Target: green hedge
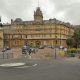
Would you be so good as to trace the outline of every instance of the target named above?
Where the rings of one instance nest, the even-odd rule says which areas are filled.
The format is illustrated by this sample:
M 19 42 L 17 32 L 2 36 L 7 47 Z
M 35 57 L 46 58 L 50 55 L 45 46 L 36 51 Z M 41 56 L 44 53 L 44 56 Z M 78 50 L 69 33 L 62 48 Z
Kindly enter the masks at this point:
M 69 49 L 68 49 L 67 53 L 80 53 L 80 48 L 71 48 Z

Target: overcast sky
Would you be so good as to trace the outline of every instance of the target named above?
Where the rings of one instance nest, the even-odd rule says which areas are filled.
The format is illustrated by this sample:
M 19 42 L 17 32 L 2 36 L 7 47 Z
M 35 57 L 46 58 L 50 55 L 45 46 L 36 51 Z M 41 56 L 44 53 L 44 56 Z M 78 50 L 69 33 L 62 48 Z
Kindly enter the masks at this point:
M 44 19 L 46 20 L 52 18 L 56 18 L 62 21 L 66 22 L 70 22 L 72 24 L 80 24 L 80 0 L 40 0 L 39 2 L 39 6 L 40 6 L 43 13 Z M 21 18 L 26 21 L 29 21 L 34 19 L 33 17 L 34 13 L 34 9 L 35 11 L 37 6 L 38 6 L 38 0 L 0 0 L 0 16 L 2 16 L 2 22 L 10 22 L 10 19 Z

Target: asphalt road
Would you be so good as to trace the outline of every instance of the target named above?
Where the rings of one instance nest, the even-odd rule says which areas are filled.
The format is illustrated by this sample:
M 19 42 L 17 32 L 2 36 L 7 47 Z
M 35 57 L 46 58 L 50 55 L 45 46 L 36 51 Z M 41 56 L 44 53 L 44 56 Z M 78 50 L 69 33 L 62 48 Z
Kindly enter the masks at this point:
M 8 67 L 9 68 L 5 67 L 6 68 L 0 67 L 0 80 L 80 80 L 80 61 L 71 61 L 57 60 L 30 60 L 26 61 L 26 64 L 38 64 L 37 66 L 33 66 L 24 68 Z

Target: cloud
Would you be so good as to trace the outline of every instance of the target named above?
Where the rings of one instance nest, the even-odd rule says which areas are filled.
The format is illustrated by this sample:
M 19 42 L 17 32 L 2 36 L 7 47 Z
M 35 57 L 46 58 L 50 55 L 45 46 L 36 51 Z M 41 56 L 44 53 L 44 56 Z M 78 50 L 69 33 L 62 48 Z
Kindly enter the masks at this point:
M 51 0 L 52 1 L 52 3 L 55 3 L 55 7 L 57 8 L 55 9 L 55 14 L 59 14 L 60 15 L 60 14 L 63 14 L 63 16 L 59 17 L 59 19 L 63 20 L 63 21 L 68 21 L 68 22 L 71 22 L 72 24 L 80 24 L 79 22 L 80 21 L 79 14 L 80 14 L 79 8 L 80 8 L 80 0 Z M 59 14 L 59 13 L 61 13 Z
M 0 0 L 1 5 L 2 4 L 0 8 L 0 13 L 3 18 L 4 16 L 6 20 L 7 19 L 9 18 L 9 19 L 13 18 L 14 19 L 18 17 L 20 17 L 24 19 L 29 18 L 27 19 L 32 19 L 31 15 L 33 15 L 32 12 L 34 10 L 33 7 L 34 9 L 33 5 L 33 1 L 31 0 L 25 1 L 27 0 Z
M 56 18 L 63 21 L 67 22 L 71 22 L 73 24 L 80 24 L 80 19 L 79 17 L 80 13 L 80 9 L 79 11 L 80 7 L 80 0 L 40 0 L 39 3 L 40 1 L 40 5 L 42 12 L 43 10 L 44 19 L 55 18 Z M 34 19 L 33 14 L 34 16 L 34 10 L 36 10 L 36 8 L 38 5 L 38 0 L 0 0 L 0 16 L 2 16 L 2 22 L 10 22 L 10 19 L 20 18 L 19 17 L 23 19 L 24 20 L 32 20 Z

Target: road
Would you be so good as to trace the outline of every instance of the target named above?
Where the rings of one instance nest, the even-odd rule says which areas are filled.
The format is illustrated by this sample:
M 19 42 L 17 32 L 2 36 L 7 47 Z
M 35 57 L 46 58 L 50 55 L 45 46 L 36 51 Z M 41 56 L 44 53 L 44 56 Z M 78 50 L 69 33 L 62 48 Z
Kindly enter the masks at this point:
M 26 67 L 24 68 L 8 67 L 0 67 L 0 80 L 80 80 L 80 61 L 73 61 L 59 60 L 28 60 L 27 59 L 26 64 L 37 64 L 37 66 Z M 24 60 L 23 61 L 24 63 Z

